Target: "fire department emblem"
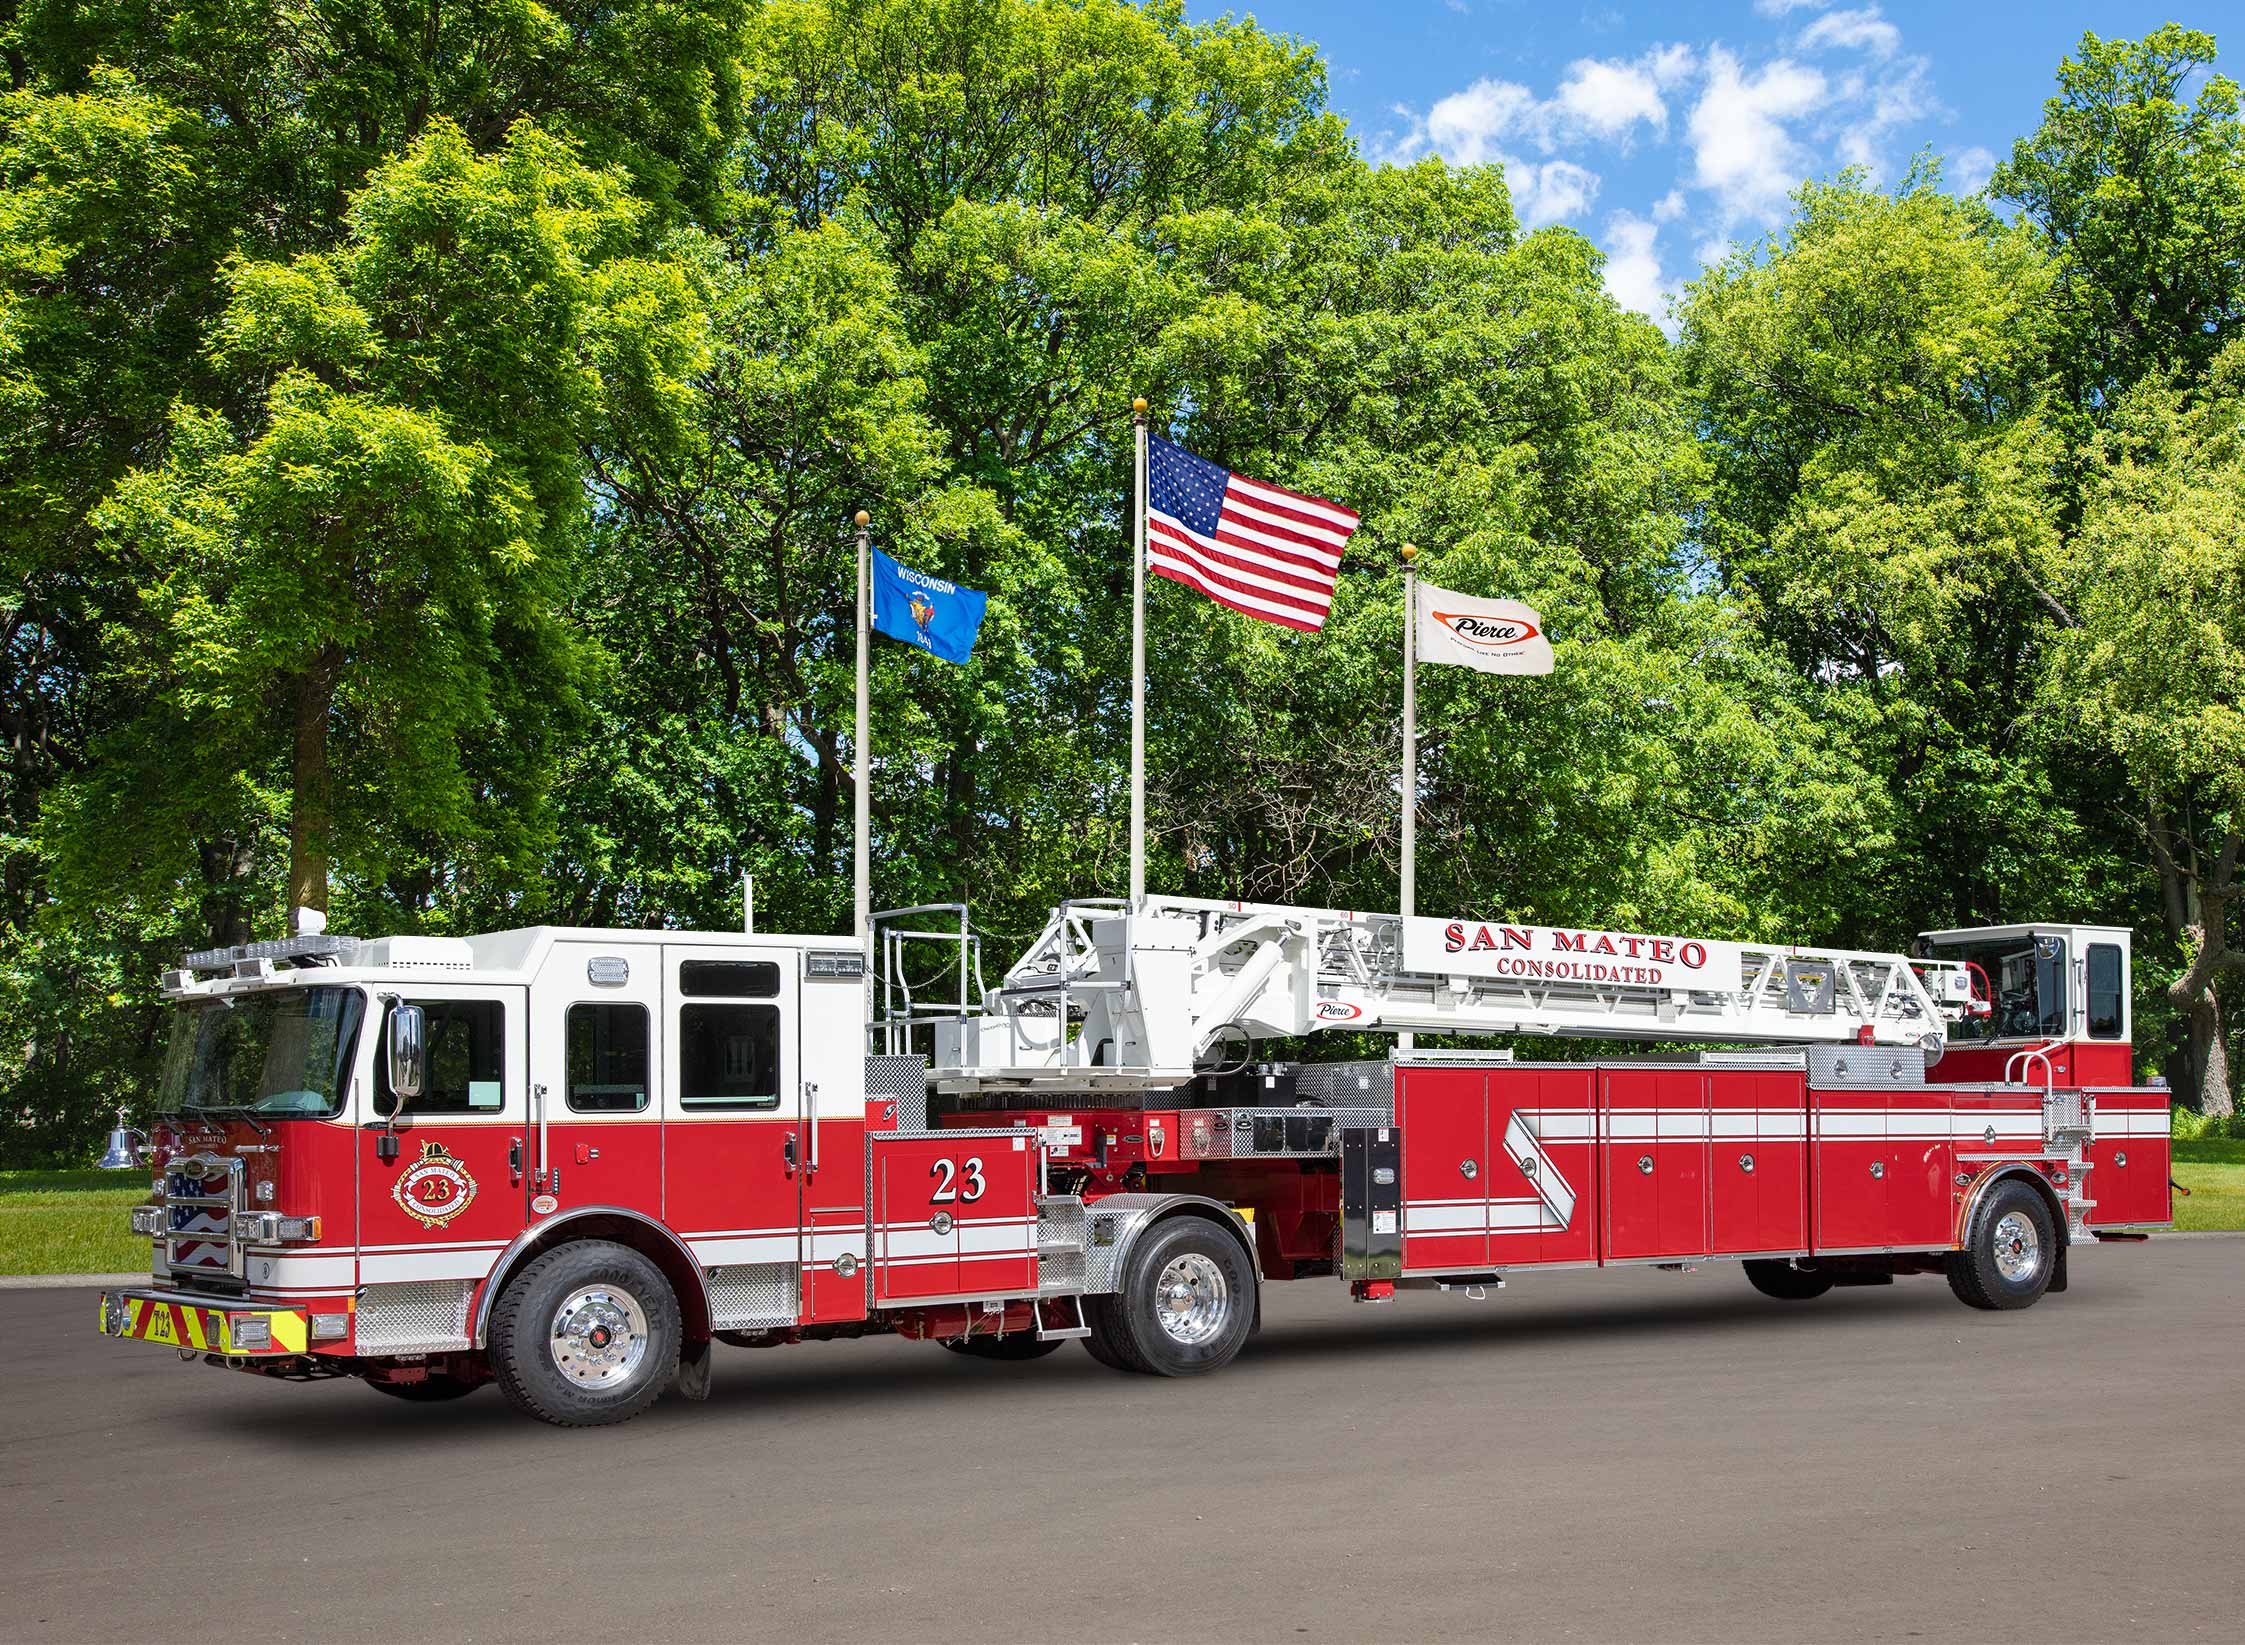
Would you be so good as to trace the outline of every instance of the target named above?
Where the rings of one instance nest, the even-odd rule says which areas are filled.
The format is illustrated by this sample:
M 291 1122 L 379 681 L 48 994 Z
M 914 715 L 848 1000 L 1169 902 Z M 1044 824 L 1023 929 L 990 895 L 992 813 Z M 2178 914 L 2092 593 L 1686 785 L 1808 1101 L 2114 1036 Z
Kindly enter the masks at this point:
M 439 1228 L 450 1222 L 472 1204 L 478 1185 L 461 1164 L 438 1141 L 424 1141 L 421 1156 L 400 1175 L 393 1189 L 393 1197 L 406 1213 L 427 1228 Z

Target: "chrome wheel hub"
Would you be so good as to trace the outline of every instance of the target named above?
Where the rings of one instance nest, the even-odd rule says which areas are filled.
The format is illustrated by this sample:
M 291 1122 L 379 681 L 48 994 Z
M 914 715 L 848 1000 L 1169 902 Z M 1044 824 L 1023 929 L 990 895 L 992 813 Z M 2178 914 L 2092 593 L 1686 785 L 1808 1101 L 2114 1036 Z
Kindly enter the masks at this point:
M 582 1287 L 568 1295 L 555 1314 L 549 1345 L 557 1368 L 574 1384 L 589 1389 L 611 1388 L 630 1379 L 644 1360 L 650 1340 L 646 1312 L 636 1297 L 618 1285 L 605 1283 Z
M 1998 1219 L 1993 1236 L 1994 1258 L 1998 1271 L 2006 1282 L 2016 1284 L 2031 1280 L 2038 1272 L 2042 1255 L 2039 1234 L 2031 1218 L 2020 1212 L 2011 1212 Z
M 1230 1289 L 1221 1268 L 1211 1257 L 1189 1251 L 1172 1259 L 1161 1272 L 1155 1289 L 1156 1315 L 1165 1334 L 1173 1341 L 1186 1346 L 1201 1344 L 1219 1333 L 1227 1321 L 1231 1306 Z

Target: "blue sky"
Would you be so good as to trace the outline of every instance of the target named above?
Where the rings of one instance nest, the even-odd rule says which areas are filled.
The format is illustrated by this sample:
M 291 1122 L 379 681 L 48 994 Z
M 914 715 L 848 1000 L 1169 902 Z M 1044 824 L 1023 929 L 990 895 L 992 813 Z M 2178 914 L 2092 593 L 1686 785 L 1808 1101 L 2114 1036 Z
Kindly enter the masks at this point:
M 1608 253 L 1607 283 L 1621 301 L 1661 318 L 1668 295 L 1731 245 L 1781 224 L 1798 180 L 1855 164 L 1890 182 L 1925 148 L 1942 156 L 1951 186 L 1968 192 L 2038 119 L 2059 62 L 2085 31 L 2135 39 L 2170 18 L 2217 32 L 2231 74 L 2245 26 L 2224 4 L 2181 11 L 2170 3 L 1913 4 L 1864 0 L 1738 0 L 1646 6 L 1513 0 L 1262 0 L 1250 5 L 1187 0 L 1191 16 L 1251 13 L 1265 28 L 1317 42 L 1329 64 L 1333 101 L 1371 160 L 1408 160 L 1432 152 L 1457 162 L 1502 161 L 1525 224 L 1564 223 L 1585 233 Z

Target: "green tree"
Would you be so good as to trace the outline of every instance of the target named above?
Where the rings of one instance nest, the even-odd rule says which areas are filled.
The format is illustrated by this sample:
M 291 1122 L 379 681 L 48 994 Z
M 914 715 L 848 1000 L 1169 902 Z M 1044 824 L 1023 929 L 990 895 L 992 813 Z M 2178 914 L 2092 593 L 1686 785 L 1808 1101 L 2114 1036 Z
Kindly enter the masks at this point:
M 2056 298 L 2065 340 L 2059 371 L 2074 405 L 2093 413 L 2148 373 L 2178 369 L 2187 377 L 2203 372 L 2245 315 L 2245 130 L 2234 80 L 2206 72 L 2192 101 L 2183 101 L 2184 84 L 2215 62 L 2215 37 L 2170 23 L 2138 41 L 2107 41 L 2089 33 L 2058 69 L 2059 93 L 2046 103 L 2040 129 L 2020 140 L 1990 180 L 1990 194 L 2015 203 L 2056 257 Z
M 582 446 L 598 433 L 612 390 L 661 398 L 698 361 L 700 312 L 676 271 L 625 257 L 640 213 L 617 174 L 588 171 L 561 142 L 524 123 L 488 158 L 440 121 L 405 156 L 377 170 L 353 205 L 349 237 L 339 251 L 228 267 L 233 297 L 214 338 L 222 365 L 263 382 L 247 425 L 186 404 L 175 415 L 163 463 L 127 475 L 97 518 L 139 594 L 145 620 L 114 639 L 112 691 L 134 707 L 104 731 L 89 771 L 58 808 L 66 879 L 78 894 L 175 882 L 197 816 L 287 820 L 289 906 L 326 911 L 331 859 L 340 847 L 359 873 L 379 881 L 412 835 L 478 843 L 502 860 L 524 861 L 538 842 L 556 723 L 572 703 L 575 645 L 558 621 L 582 514 Z
M 2094 449 L 2085 519 L 2057 562 L 2057 588 L 2067 607 L 2065 631 L 2053 657 L 2050 709 L 2090 747 L 2108 750 L 2122 762 L 2132 786 L 2134 822 L 2157 870 L 2161 922 L 2180 960 L 2167 997 L 2188 1028 L 2183 1085 L 2196 1087 L 2204 1112 L 2225 1116 L 2235 1110 L 2221 990 L 2245 973 L 2245 888 L 2238 881 L 2245 850 L 2245 338 L 2226 345 L 2194 389 L 2162 374 L 2123 395 Z

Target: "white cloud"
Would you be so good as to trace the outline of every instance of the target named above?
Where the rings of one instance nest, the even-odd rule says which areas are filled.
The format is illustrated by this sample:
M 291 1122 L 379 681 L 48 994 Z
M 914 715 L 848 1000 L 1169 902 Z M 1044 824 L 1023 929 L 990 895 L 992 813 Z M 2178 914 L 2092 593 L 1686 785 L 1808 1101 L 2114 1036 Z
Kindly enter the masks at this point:
M 1588 209 L 1600 188 L 1600 175 L 1572 162 L 1557 160 L 1536 164 L 1505 159 L 1505 174 L 1516 210 L 1525 226 L 1532 229 L 1579 215 Z
M 1687 209 L 1687 202 L 1683 190 L 1671 188 L 1653 207 L 1652 216 L 1654 222 L 1664 224 L 1679 219 Z
M 1543 125 L 1539 102 L 1525 85 L 1485 78 L 1434 103 L 1421 127 L 1404 142 L 1433 150 L 1457 165 L 1483 165 L 1499 157 L 1498 143 L 1511 136 L 1532 133 Z
M 1830 0 L 1755 0 L 1754 10 L 1766 17 L 1779 18 L 1801 9 L 1820 9 Z
M 1997 163 L 1997 156 L 1984 147 L 1970 146 L 1949 159 L 1946 169 L 1951 188 L 1959 195 L 1975 194 L 1986 186 Z
M 1647 315 L 1666 329 L 1670 323 L 1666 312 L 1671 291 L 1663 276 L 1655 247 L 1658 233 L 1656 225 L 1627 212 L 1617 212 L 1606 226 L 1605 284 L 1610 294 L 1623 306 Z
M 1706 85 L 1688 120 L 1697 185 L 1718 193 L 1726 226 L 1743 218 L 1772 222 L 1790 191 L 1812 165 L 1812 157 L 1787 125 L 1817 111 L 1828 101 L 1829 85 L 1820 71 L 1781 57 L 1748 74 L 1729 50 L 1718 46 L 1708 52 Z
M 1931 88 L 1930 67 L 1923 57 L 1909 57 L 1891 66 L 1877 81 L 1864 85 L 1851 83 L 1847 100 L 1851 106 L 1850 118 L 1839 129 L 1836 147 L 1843 164 L 1864 168 L 1874 182 L 1883 179 L 1889 170 L 1885 160 L 1885 139 L 1898 128 L 1942 109 Z
M 1796 45 L 1803 50 L 1860 50 L 1880 59 L 1891 57 L 1900 46 L 1900 32 L 1895 25 L 1884 19 L 1876 5 L 1864 8 L 1828 12 L 1818 17 L 1801 32 Z
M 1652 72 L 1635 64 L 1586 60 L 1576 62 L 1559 86 L 1555 101 L 1564 114 L 1590 132 L 1608 139 L 1625 137 L 1640 120 L 1663 132 L 1667 123 L 1667 108 Z

